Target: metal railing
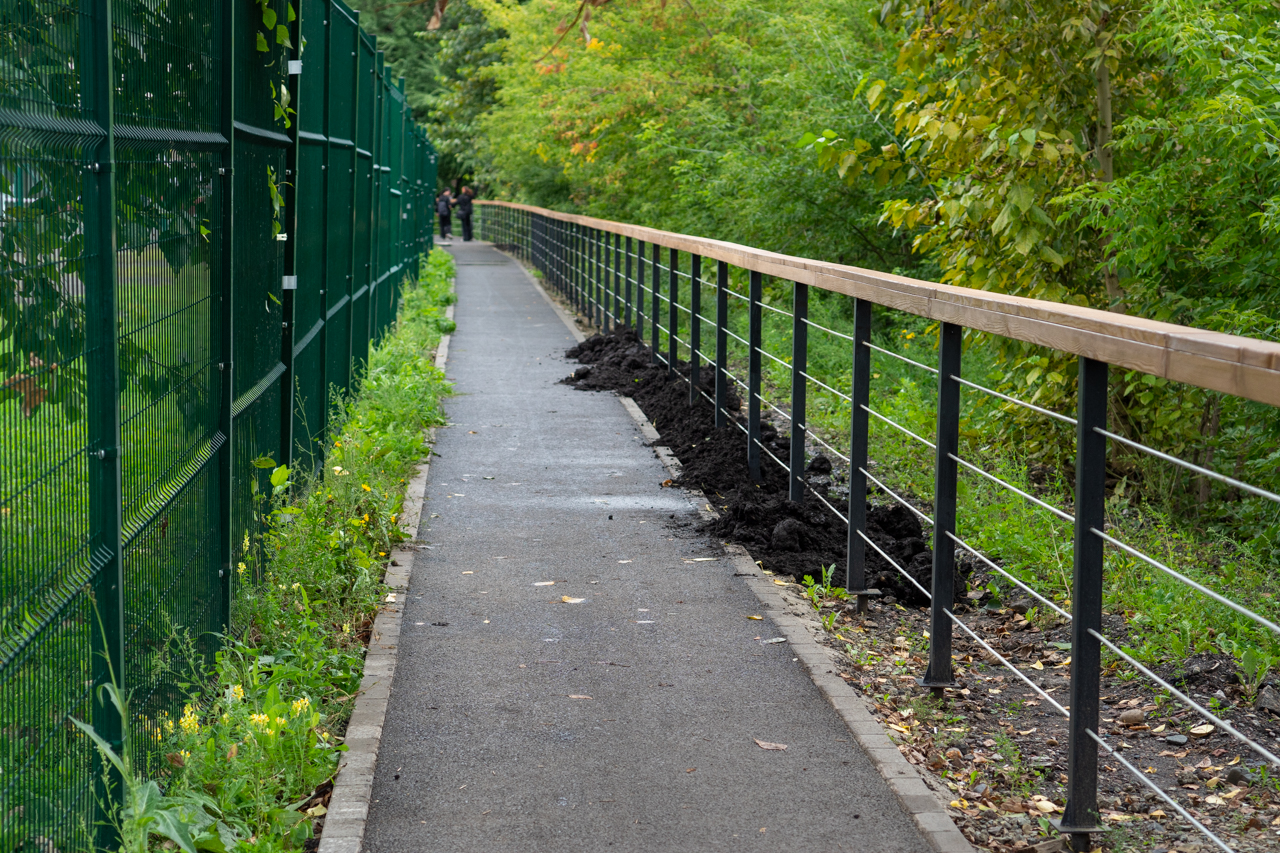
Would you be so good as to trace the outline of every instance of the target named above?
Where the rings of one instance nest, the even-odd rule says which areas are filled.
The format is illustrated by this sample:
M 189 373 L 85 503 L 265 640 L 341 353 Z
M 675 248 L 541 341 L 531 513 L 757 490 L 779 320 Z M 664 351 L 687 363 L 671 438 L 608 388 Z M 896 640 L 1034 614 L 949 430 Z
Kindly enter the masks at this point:
M 255 494 L 271 490 L 255 458 L 310 468 L 318 463 L 331 404 L 355 382 L 371 345 L 395 318 L 401 285 L 429 246 L 436 156 L 374 43 L 341 0 L 132 4 L 84 0 L 72 4 L 17 3 L 5 12 L 5 62 L 0 65 L 0 850 L 112 848 L 106 816 L 121 792 L 103 788 L 89 740 L 76 734 L 68 718 L 84 719 L 117 748 L 128 725 L 142 766 L 155 769 L 154 740 L 179 716 L 189 667 L 210 664 L 224 634 L 241 630 L 234 605 L 259 530 Z M 130 720 L 122 721 L 96 689 L 112 676 L 132 699 Z M 196 660 L 184 659 L 184 632 L 195 645 Z
M 716 427 L 735 425 L 746 433 L 746 455 L 752 478 L 760 479 L 761 451 L 788 474 L 790 500 L 800 501 L 805 493 L 806 440 L 820 443 L 850 466 L 849 501 L 843 513 L 816 490 L 809 490 L 848 526 L 846 584 L 862 613 L 878 591 L 866 588 L 868 547 L 930 600 L 928 667 L 919 684 L 941 696 L 956 685 L 953 673 L 953 626 L 1067 719 L 1067 801 L 1058 828 L 1078 851 L 1089 849 L 1091 835 L 1104 830 L 1098 806 L 1099 753 L 1113 759 L 1222 851 L 1231 849 L 1218 835 L 1123 757 L 1099 723 L 1103 648 L 1133 671 L 1276 768 L 1280 758 L 1132 656 L 1103 633 L 1104 548 L 1109 545 L 1280 636 L 1279 625 L 1105 532 L 1107 441 L 1111 441 L 1280 505 L 1276 494 L 1146 446 L 1107 429 L 1109 363 L 1280 406 L 1280 345 L 1079 308 L 978 292 L 756 250 L 732 244 L 501 202 L 480 202 L 480 237 L 517 253 L 543 274 L 546 282 L 600 329 L 632 328 L 650 344 L 654 360 L 676 375 L 682 349 L 688 355 L 690 403 L 702 396 L 715 407 Z M 1075 481 L 1072 513 L 1056 507 L 961 457 L 959 446 L 962 391 L 984 394 L 1075 427 Z M 957 552 L 965 552 L 1071 623 L 1070 698 L 1062 704 L 974 631 L 954 611 Z M 1071 526 L 1074 540 L 1071 595 L 1061 607 L 957 535 L 957 487 L 961 472 L 993 483 Z M 961 378 L 962 336 L 965 326 L 1078 355 L 1078 410 L 1073 418 Z M 893 358 L 936 378 L 937 421 L 932 442 L 870 407 L 872 356 Z M 933 564 L 928 590 L 867 536 L 866 499 L 870 482 L 933 529 Z M 869 472 L 868 443 L 872 419 L 929 449 L 934 459 L 933 514 L 931 518 Z M 930 366 L 872 344 L 872 304 L 888 306 L 939 321 L 938 364 Z M 811 383 L 851 406 L 847 456 L 836 450 L 806 424 L 806 392 Z M 844 340 L 851 350 L 850 394 L 845 394 L 809 374 L 807 363 L 810 329 Z M 809 289 L 814 286 L 854 296 L 852 325 L 847 334 L 809 321 Z M 764 399 L 761 358 L 773 359 L 791 373 L 789 412 Z M 762 405 L 790 422 L 790 459 L 778 459 L 761 440 Z M 762 347 L 762 312 L 784 315 L 792 324 L 789 362 Z M 762 303 L 762 279 L 765 274 L 792 281 L 792 311 Z M 747 338 L 730 330 L 730 297 L 746 302 Z M 729 372 L 730 338 L 746 347 L 746 381 Z M 745 391 L 746 421 L 725 407 L 731 381 Z M 714 398 L 701 391 L 698 371 L 705 365 L 715 372 Z M 747 271 L 746 294 L 730 289 L 730 265 Z M 715 288 L 715 318 L 702 315 L 701 290 Z M 702 351 L 703 323 L 715 337 L 714 352 Z M 716 262 L 714 281 L 703 282 L 702 267 L 708 258 Z M 688 255 L 687 273 L 681 269 L 680 254 Z

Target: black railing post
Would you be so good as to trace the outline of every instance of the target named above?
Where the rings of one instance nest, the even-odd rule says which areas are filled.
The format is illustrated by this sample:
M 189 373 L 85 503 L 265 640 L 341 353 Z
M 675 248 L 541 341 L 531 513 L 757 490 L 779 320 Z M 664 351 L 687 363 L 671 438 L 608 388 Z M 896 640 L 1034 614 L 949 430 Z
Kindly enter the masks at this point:
M 612 259 L 613 301 L 612 299 L 613 309 L 612 326 L 615 331 L 622 325 L 623 310 L 621 306 L 621 273 L 622 269 L 621 258 L 621 235 L 615 233 L 611 238 L 612 248 L 611 255 Z
M 689 333 L 690 361 L 690 394 L 689 398 L 690 406 L 695 405 L 699 396 L 700 370 L 701 323 L 700 319 L 701 303 L 701 255 L 691 254 L 691 307 L 691 316 Z
M 679 318 L 678 309 L 679 290 L 678 267 L 678 249 L 670 248 L 668 256 L 669 301 L 668 306 L 668 376 L 676 375 L 678 360 L 678 322 Z
M 807 374 L 807 326 L 809 289 L 807 285 L 795 281 L 793 295 L 792 365 L 791 421 L 789 466 L 790 470 L 789 499 L 794 502 L 802 502 L 804 495 L 804 483 L 803 476 L 806 459 L 805 444 Z
M 961 373 L 962 327 L 951 323 L 943 323 L 940 330 L 935 465 L 934 524 L 929 661 L 925 676 L 919 683 L 931 689 L 939 699 L 944 697 L 944 688 L 954 686 L 952 666 L 952 626 L 948 613 L 954 606 L 955 588 L 955 545 L 951 538 L 955 531 L 957 491 L 957 467 L 960 409 L 960 386 L 957 380 Z
M 727 404 L 728 398 L 727 347 L 729 271 L 727 262 L 717 261 L 716 292 L 716 351 L 715 374 L 715 427 L 720 428 L 728 425 Z
M 762 381 L 761 370 L 762 308 L 762 273 L 753 269 L 750 273 L 749 298 L 749 324 L 748 417 L 748 466 L 750 479 L 758 483 L 761 479 L 761 402 L 760 393 Z
M 573 228 L 573 283 L 574 291 L 573 302 L 579 315 L 586 314 L 587 308 L 584 296 L 583 271 L 584 267 L 583 254 L 583 229 L 581 223 L 574 223 Z
M 607 285 L 603 253 L 604 249 L 603 232 L 598 229 L 592 229 L 595 276 L 595 288 L 597 325 L 600 331 L 607 332 Z
M 591 301 L 590 316 L 593 324 L 600 328 L 601 324 L 601 298 L 599 284 L 598 246 L 599 242 L 597 229 L 588 228 L 588 282 Z
M 858 613 L 867 614 L 870 590 L 866 587 L 866 544 L 862 537 L 866 530 L 866 514 L 867 478 L 865 473 L 868 463 L 869 417 L 868 413 L 871 372 L 871 350 L 867 345 L 871 339 L 872 302 L 855 298 L 852 358 L 850 453 L 846 587 L 849 592 L 856 595 Z
M 651 347 L 651 351 L 654 364 L 658 364 L 660 360 L 659 350 L 660 344 L 659 338 L 660 332 L 659 325 L 660 307 L 659 300 L 660 282 L 661 246 L 653 242 L 651 256 Z
M 625 284 L 625 309 L 624 327 L 630 330 L 632 323 L 632 248 L 632 237 L 628 235 L 625 239 L 625 270 L 624 274 Z
M 1088 732 L 1098 732 L 1101 644 L 1091 631 L 1101 634 L 1104 557 L 1104 543 L 1093 531 L 1105 530 L 1106 438 L 1097 431 L 1107 429 L 1108 364 L 1083 357 L 1079 360 L 1072 610 L 1072 635 L 1067 800 L 1059 831 L 1070 834 L 1072 847 L 1076 852 L 1091 849 L 1090 833 L 1101 832 L 1097 802 L 1098 746 Z

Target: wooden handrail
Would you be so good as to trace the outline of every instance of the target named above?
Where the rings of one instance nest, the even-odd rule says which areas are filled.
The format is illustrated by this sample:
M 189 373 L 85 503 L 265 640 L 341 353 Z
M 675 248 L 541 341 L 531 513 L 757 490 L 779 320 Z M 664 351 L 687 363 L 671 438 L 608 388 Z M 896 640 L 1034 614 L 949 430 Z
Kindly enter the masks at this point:
M 1176 381 L 1280 407 L 1280 343 L 1198 329 L 1099 310 L 924 281 L 883 272 L 770 252 L 736 244 L 501 201 L 477 201 L 476 204 L 521 210 L 725 262 L 738 267 L 840 293 L 921 316 L 1043 346 Z

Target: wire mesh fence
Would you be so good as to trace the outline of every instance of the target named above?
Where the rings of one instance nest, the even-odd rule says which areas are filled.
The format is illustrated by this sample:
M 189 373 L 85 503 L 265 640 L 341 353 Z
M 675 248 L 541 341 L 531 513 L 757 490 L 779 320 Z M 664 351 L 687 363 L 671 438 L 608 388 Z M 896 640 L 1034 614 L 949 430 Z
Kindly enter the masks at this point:
M 1254 601 L 1237 600 L 1187 576 L 1124 539 L 1107 514 L 1109 445 L 1142 454 L 1223 486 L 1236 500 L 1253 500 L 1261 526 L 1280 515 L 1280 494 L 1260 486 L 1227 474 L 1155 448 L 1109 428 L 1109 384 L 1126 373 L 1179 381 L 1266 406 L 1280 406 L 1280 345 L 1057 305 L 982 294 L 640 227 L 498 202 L 481 202 L 481 236 L 524 257 L 553 287 L 600 330 L 631 329 L 651 346 L 653 360 L 689 383 L 691 403 L 701 396 L 716 409 L 716 427 L 735 426 L 744 433 L 748 467 L 758 482 L 762 464 L 785 470 L 792 502 L 812 493 L 849 529 L 844 580 L 860 611 L 881 591 L 867 587 L 874 561 L 900 575 L 929 602 L 928 661 L 918 685 L 942 697 L 957 690 L 953 637 L 959 632 L 1067 721 L 1065 807 L 1054 825 L 1081 851 L 1105 828 L 1098 798 L 1100 755 L 1122 768 L 1217 849 L 1231 850 L 1213 825 L 1123 757 L 1134 732 L 1100 714 L 1102 669 L 1125 667 L 1152 692 L 1203 721 L 1198 730 L 1244 749 L 1256 768 L 1277 772 L 1280 745 L 1242 731 L 1223 708 L 1155 671 L 1181 662 L 1164 658 L 1153 670 L 1119 637 L 1108 637 L 1103 622 L 1107 574 L 1117 556 L 1147 565 L 1177 585 L 1179 596 L 1197 595 L 1246 619 L 1260 649 L 1280 638 L 1269 592 Z M 964 591 L 956 561 L 963 556 L 976 560 L 1070 624 L 1068 693 L 1055 698 L 1009 653 L 990 645 L 956 612 Z M 987 469 L 961 440 L 961 409 L 983 396 L 1065 427 L 1058 435 L 1073 450 L 1074 488 L 1061 508 Z M 963 332 L 968 328 L 1077 355 L 1075 418 L 962 377 Z M 960 493 L 964 477 L 1003 491 L 1009 504 L 1031 510 L 1036 525 L 1055 526 L 1065 554 L 1066 588 L 1050 593 L 1044 573 L 1015 575 L 961 535 L 967 523 Z M 913 573 L 868 537 L 867 502 L 873 488 L 913 513 L 932 531 L 932 571 Z M 933 423 L 903 424 L 871 405 L 871 386 L 891 360 L 933 384 Z M 936 367 L 872 343 L 873 304 L 895 308 L 937 321 Z M 894 470 L 872 475 L 868 437 L 888 435 L 928 459 L 933 489 L 914 504 L 902 495 L 922 491 L 893 481 Z M 806 445 L 831 450 L 849 469 L 848 505 L 840 508 L 805 479 Z M 810 291 L 813 286 L 853 296 L 851 317 L 842 331 L 811 320 Z M 790 457 L 781 458 L 762 437 L 767 414 L 791 430 Z M 841 410 L 844 429 L 824 434 L 810 421 L 824 404 Z M 832 362 L 810 336 L 824 335 L 838 342 L 839 359 Z M 767 323 L 775 341 L 789 337 L 789 352 L 764 346 Z M 766 274 L 776 279 L 773 304 L 765 303 L 762 285 Z M 744 410 L 726 408 L 730 387 L 740 389 Z M 699 370 L 713 373 L 713 389 L 699 381 Z M 776 296 L 789 290 L 791 311 Z
M 127 729 L 143 767 L 158 767 L 147 748 L 178 719 L 183 681 L 210 662 L 225 631 L 238 631 L 235 603 L 239 585 L 255 582 L 256 496 L 267 487 L 257 460 L 315 468 L 331 405 L 351 388 L 370 347 L 396 317 L 400 288 L 429 247 L 436 156 L 372 38 L 358 28 L 358 15 L 338 0 L 137 4 L 16 0 L 0 16 L 0 343 L 0 849 L 88 850 L 107 842 L 101 820 L 119 792 L 104 788 L 92 749 L 69 719 L 86 720 L 118 748 Z M 131 697 L 130 720 L 121 720 L 94 689 L 113 677 Z

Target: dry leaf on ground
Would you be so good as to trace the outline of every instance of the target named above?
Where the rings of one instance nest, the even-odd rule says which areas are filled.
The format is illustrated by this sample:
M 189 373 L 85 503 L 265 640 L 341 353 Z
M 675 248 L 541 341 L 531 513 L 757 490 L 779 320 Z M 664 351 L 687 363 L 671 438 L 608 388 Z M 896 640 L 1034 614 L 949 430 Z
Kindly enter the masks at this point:
M 787 745 L 763 741 L 758 739 L 753 738 L 754 742 L 762 749 L 779 751 L 788 749 Z

